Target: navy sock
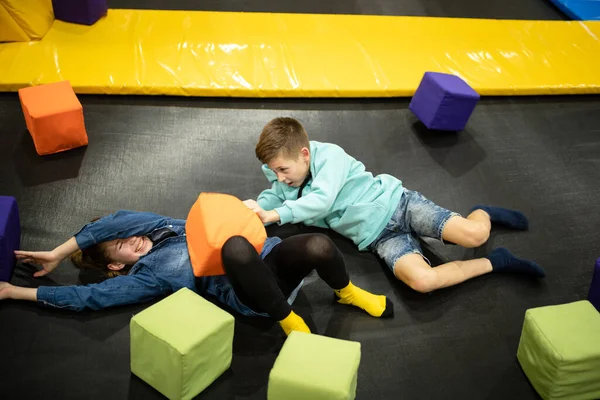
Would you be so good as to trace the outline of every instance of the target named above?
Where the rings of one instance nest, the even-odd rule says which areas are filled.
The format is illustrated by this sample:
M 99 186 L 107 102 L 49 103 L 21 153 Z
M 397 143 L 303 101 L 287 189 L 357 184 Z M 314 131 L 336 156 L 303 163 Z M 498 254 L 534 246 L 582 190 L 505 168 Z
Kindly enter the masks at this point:
M 479 209 L 484 211 L 490 215 L 491 222 L 508 227 L 509 228 L 519 230 L 528 230 L 528 219 L 521 212 L 504 208 L 491 206 L 477 205 L 471 211 L 471 212 Z
M 545 271 L 539 265 L 532 261 L 517 258 L 504 248 L 498 248 L 493 250 L 491 254 L 487 257 L 492 264 L 493 272 L 508 273 L 520 273 L 541 278 L 545 277 Z

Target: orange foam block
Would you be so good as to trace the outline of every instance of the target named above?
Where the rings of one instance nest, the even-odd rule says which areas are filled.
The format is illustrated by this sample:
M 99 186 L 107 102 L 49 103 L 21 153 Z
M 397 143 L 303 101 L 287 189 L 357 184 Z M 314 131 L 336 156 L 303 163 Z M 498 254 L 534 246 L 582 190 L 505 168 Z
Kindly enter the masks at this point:
M 32 137 L 38 155 L 44 155 L 56 153 L 87 145 L 88 139 L 85 127 L 82 106 L 68 81 L 64 81 L 55 83 L 20 89 L 19 95 L 27 127 Z
M 230 195 L 215 193 L 201 193 L 197 200 L 190 210 L 186 223 L 186 237 L 191 264 L 196 277 L 221 275 L 225 274 L 222 262 L 221 250 L 226 241 L 234 236 L 243 236 L 250 242 L 257 252 L 261 252 L 267 237 L 266 230 L 259 217 L 236 197 Z

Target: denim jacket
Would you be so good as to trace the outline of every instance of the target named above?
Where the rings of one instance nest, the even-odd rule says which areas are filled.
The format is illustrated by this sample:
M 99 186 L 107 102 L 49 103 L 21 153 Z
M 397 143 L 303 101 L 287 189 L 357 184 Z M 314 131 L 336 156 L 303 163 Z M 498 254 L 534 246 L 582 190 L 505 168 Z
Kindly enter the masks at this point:
M 198 278 L 194 276 L 189 256 L 185 234 L 185 220 L 175 219 L 151 213 L 121 210 L 84 226 L 75 236 L 80 250 L 101 242 L 148 234 L 157 229 L 168 227 L 177 234 L 155 245 L 148 254 L 142 257 L 133 266 L 128 274 L 107 279 L 100 283 L 81 286 L 42 286 L 38 288 L 37 295 L 38 303 L 47 306 L 78 311 L 88 308 L 95 310 L 113 306 L 144 302 L 176 291 L 184 287 L 188 288 L 201 295 L 210 295 L 244 315 L 253 316 L 266 316 L 266 314 L 256 312 L 245 305 L 238 299 L 230 283 L 225 275 Z M 267 238 L 261 254 L 262 258 L 266 257 L 274 247 L 280 243 L 279 237 Z M 300 285 L 288 300 L 292 304 Z

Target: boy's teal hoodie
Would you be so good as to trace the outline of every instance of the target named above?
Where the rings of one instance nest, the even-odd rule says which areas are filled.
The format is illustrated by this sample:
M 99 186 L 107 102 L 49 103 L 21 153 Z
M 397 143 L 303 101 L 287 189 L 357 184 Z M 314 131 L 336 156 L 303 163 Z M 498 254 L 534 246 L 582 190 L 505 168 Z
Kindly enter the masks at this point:
M 268 180 L 272 182 L 272 188 L 262 192 L 257 199 L 258 204 L 265 210 L 276 210 L 281 218 L 279 224 L 297 223 L 331 229 L 352 240 L 362 251 L 374 241 L 384 229 L 396 209 L 404 191 L 401 180 L 386 174 L 375 176 L 365 170 L 364 164 L 351 157 L 340 147 L 334 144 L 310 141 L 310 170 L 312 178 L 303 189 L 302 197 L 298 199 L 299 188 L 291 187 L 277 180 L 276 174 L 265 165 L 261 168 Z

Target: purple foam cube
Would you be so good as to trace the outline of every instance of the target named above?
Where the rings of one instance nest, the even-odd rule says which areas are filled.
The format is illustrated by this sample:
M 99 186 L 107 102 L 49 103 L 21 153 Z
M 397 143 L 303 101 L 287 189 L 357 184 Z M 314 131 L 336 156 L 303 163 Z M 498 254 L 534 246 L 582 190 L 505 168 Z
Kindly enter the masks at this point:
M 596 309 L 600 312 L 600 257 L 596 262 L 591 284 L 588 295 L 588 300 L 593 304 Z
M 108 12 L 107 0 L 52 0 L 55 18 L 63 21 L 87 25 L 92 25 Z
M 463 130 L 480 97 L 467 83 L 457 76 L 443 73 L 426 72 L 408 107 L 428 129 L 436 130 L 455 131 Z
M 4 196 L 0 196 L 0 281 L 10 281 L 12 273 L 14 269 L 16 261 L 14 251 L 20 248 L 20 236 L 21 238 L 19 213 L 16 201 L 14 197 Z

